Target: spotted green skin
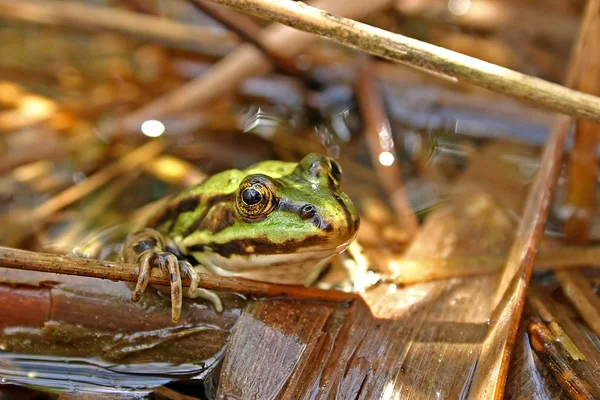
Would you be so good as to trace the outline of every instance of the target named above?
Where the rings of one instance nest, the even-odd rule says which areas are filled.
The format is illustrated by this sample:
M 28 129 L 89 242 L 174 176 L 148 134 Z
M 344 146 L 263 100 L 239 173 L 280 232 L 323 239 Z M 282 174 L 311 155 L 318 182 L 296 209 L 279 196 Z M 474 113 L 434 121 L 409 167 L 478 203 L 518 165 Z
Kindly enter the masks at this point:
M 201 184 L 188 189 L 171 199 L 163 210 L 156 215 L 148 224 L 173 242 L 181 255 L 193 257 L 211 271 L 223 275 L 236 275 L 262 280 L 287 283 L 304 282 L 311 263 L 315 265 L 344 250 L 355 237 L 359 224 L 359 216 L 355 206 L 349 198 L 339 187 L 340 171 L 332 170 L 332 160 L 316 154 L 309 154 L 299 163 L 272 161 L 261 162 L 244 170 L 230 170 L 214 175 Z M 268 183 L 273 196 L 274 207 L 271 212 L 256 219 L 248 219 L 237 205 L 240 200 L 240 183 L 253 178 L 259 178 Z M 315 215 L 309 218 L 300 210 L 307 205 L 314 205 Z M 295 275 L 294 265 L 305 272 Z M 283 272 L 276 270 L 284 267 L 288 269 Z

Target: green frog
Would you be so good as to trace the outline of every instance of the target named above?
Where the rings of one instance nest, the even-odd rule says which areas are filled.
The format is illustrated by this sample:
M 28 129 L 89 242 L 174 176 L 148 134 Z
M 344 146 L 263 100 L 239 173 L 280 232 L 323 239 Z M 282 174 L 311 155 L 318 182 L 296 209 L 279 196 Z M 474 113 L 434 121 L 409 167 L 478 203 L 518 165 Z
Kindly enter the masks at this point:
M 263 161 L 244 170 L 230 170 L 219 173 L 171 198 L 159 212 L 147 222 L 147 227 L 129 238 L 121 255 L 122 260 L 138 264 L 138 280 L 132 295 L 133 301 L 138 301 L 146 289 L 151 269 L 156 267 L 169 274 L 171 283 L 172 319 L 176 323 L 180 316 L 182 301 L 181 275 L 192 280 L 186 297 L 205 299 L 212 302 L 217 312 L 223 309 L 217 293 L 199 288 L 199 272 L 277 283 L 310 285 L 316 280 L 331 257 L 344 251 L 356 236 L 359 225 L 359 215 L 352 201 L 340 188 L 342 173 L 340 165 L 334 159 L 310 153 L 298 163 L 275 161 Z

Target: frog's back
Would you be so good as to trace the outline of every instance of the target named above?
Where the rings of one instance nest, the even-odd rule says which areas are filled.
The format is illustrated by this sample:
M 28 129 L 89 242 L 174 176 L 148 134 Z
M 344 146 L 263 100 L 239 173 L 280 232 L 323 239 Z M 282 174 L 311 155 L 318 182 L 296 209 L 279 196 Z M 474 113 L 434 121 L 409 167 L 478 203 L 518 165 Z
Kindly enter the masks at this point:
M 244 170 L 228 170 L 215 174 L 203 182 L 187 189 L 170 199 L 162 210 L 158 213 L 148 222 L 148 226 L 156 229 L 163 234 L 170 237 L 184 237 L 198 228 L 210 208 L 222 203 L 231 204 L 235 203 L 235 194 L 240 184 L 248 175 L 263 174 L 276 179 L 291 173 L 298 163 L 275 161 L 264 161 L 253 165 Z

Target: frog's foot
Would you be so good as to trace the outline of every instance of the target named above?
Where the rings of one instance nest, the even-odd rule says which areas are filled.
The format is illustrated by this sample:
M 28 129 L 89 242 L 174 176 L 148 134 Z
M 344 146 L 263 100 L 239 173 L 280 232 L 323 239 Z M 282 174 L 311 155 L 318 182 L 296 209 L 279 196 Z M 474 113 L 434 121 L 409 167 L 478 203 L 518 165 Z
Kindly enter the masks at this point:
M 188 261 L 178 259 L 175 254 L 164 250 L 164 239 L 157 231 L 150 229 L 146 229 L 135 234 L 128 242 L 123 253 L 123 261 L 134 262 L 138 263 L 138 278 L 135 289 L 132 294 L 132 301 L 138 302 L 148 286 L 149 278 L 153 267 L 157 267 L 170 278 L 171 288 L 172 316 L 173 322 L 177 322 L 180 318 L 182 306 L 182 286 L 181 275 L 187 277 L 192 281 L 188 292 L 191 294 L 195 293 L 198 287 L 200 277 Z
M 151 272 L 153 266 L 157 266 L 163 274 L 167 275 L 170 279 L 171 289 L 172 317 L 172 322 L 178 322 L 181 314 L 182 304 L 182 289 L 181 274 L 179 265 L 179 261 L 174 254 L 167 252 L 159 252 L 152 250 L 147 250 L 139 257 L 139 263 L 138 280 L 135 288 L 132 294 L 132 300 L 135 302 L 139 301 L 141 297 L 146 290 Z

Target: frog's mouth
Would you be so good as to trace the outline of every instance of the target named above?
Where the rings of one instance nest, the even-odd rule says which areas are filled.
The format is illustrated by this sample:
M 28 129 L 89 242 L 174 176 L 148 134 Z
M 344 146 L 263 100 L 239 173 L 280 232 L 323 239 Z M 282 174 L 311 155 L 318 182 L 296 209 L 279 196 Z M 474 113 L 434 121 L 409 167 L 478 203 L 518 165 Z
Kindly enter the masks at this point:
M 192 245 L 186 248 L 186 253 L 194 254 L 205 253 L 217 254 L 226 259 L 238 256 L 246 258 L 252 258 L 253 256 L 284 255 L 291 257 L 296 254 L 328 253 L 331 255 L 344 251 L 355 236 L 353 236 L 341 243 L 337 242 L 331 242 L 329 238 L 325 235 L 312 235 L 300 240 L 295 240 L 291 239 L 283 242 L 274 242 L 265 237 L 259 237 L 248 239 L 242 239 L 234 240 L 224 243 L 212 243 Z
M 248 256 L 233 256 L 225 258 L 215 253 L 205 253 L 194 255 L 200 263 L 214 274 L 224 276 L 236 276 L 254 280 L 276 283 L 289 284 L 311 284 L 319 275 L 328 260 L 337 253 L 334 249 L 319 249 L 318 250 L 297 252 L 289 254 L 255 254 Z

